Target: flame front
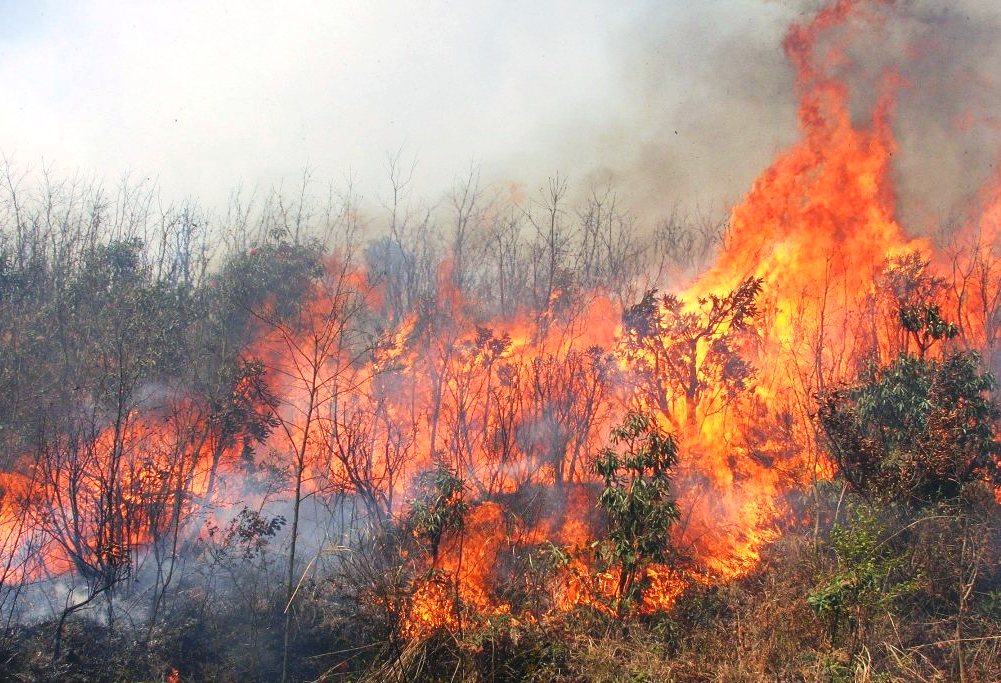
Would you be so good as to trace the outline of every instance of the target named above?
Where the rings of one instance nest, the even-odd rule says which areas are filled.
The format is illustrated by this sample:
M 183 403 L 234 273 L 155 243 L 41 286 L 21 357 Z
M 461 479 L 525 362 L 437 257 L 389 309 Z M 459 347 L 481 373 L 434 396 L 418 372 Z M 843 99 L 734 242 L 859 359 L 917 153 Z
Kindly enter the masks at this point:
M 271 325 L 263 315 L 256 343 L 245 355 L 266 361 L 268 406 L 284 425 L 256 455 L 261 462 L 273 451 L 287 465 L 299 457 L 305 493 L 356 495 L 372 518 L 404 519 L 411 484 L 419 473 L 444 460 L 466 483 L 471 506 L 461 533 L 447 533 L 411 595 L 402 631 L 409 637 L 501 615 L 542 618 L 546 610 L 571 610 L 585 603 L 605 610 L 617 577 L 593 571 L 587 549 L 602 532 L 592 458 L 627 411 L 640 407 L 677 435 L 681 460 L 675 484 L 682 516 L 674 540 L 691 562 L 650 567 L 642 610 L 668 609 L 688 584 L 731 581 L 755 569 L 762 550 L 790 523 L 787 494 L 833 474 L 819 447 L 810 415 L 815 393 L 852 375 L 864 358 L 892 356 L 902 344 L 876 287 L 889 262 L 917 252 L 940 276 L 999 271 L 1001 191 L 984 190 L 986 209 L 964 232 L 976 245 L 957 259 L 905 234 L 895 217 L 891 162 L 895 147 L 891 124 L 900 79 L 891 70 L 883 74 L 879 96 L 863 121 L 851 115 L 849 88 L 831 72 L 843 49 L 832 29 L 867 19 L 868 4 L 841 0 L 786 35 L 785 50 L 798 75 L 800 141 L 780 154 L 732 212 L 727 239 L 714 266 L 672 301 L 652 300 L 694 330 L 683 358 L 692 375 L 687 383 L 661 361 L 677 351 L 667 336 L 640 339 L 624 325 L 622 312 L 598 291 L 572 298 L 556 295 L 542 315 L 524 312 L 494 321 L 475 318 L 443 268 L 437 310 L 398 321 L 368 350 L 344 331 L 347 311 L 380 306 L 380 292 L 366 283 L 365 274 L 332 259 L 324 283 L 311 292 L 299 326 Z M 152 408 L 50 446 L 53 452 L 76 454 L 64 469 L 52 468 L 53 459 L 25 456 L 17 472 L 0 478 L 0 547 L 19 573 L 31 580 L 73 571 L 116 573 L 171 529 L 199 526 L 214 513 L 258 495 L 241 486 L 240 444 L 220 441 L 199 405 L 184 410 Z M 563 558 L 553 564 L 551 600 L 536 613 L 512 602 L 513 587 L 503 585 L 509 558 L 549 546 Z M 994 349 L 994 304 L 1001 292 L 984 288 L 947 295 L 970 347 Z M 753 324 L 745 326 L 713 309 L 718 299 L 758 281 Z M 735 368 L 721 365 L 718 385 L 704 376 L 723 338 L 745 374 L 730 384 Z M 108 526 L 108 509 L 126 523 Z M 109 480 L 114 500 L 106 506 Z

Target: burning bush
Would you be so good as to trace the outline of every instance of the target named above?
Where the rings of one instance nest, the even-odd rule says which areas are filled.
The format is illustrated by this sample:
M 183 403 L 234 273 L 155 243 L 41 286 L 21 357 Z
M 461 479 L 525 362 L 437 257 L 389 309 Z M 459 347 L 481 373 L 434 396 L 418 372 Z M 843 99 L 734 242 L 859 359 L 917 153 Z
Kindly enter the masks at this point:
M 919 506 L 957 498 L 965 484 L 981 479 L 997 486 L 1001 481 L 998 459 L 1001 449 L 995 438 L 994 425 L 1001 412 L 990 395 L 996 385 L 993 376 L 983 370 L 977 353 L 947 351 L 942 358 L 926 358 L 927 341 L 940 327 L 937 308 L 931 307 L 920 325 L 912 311 L 902 314 L 905 324 L 910 323 L 926 342 L 920 346 L 920 355 L 901 354 L 890 366 L 867 368 L 856 383 L 833 390 L 820 397 L 819 419 L 830 451 L 842 475 L 856 491 L 869 498 L 885 502 L 904 501 Z
M 670 528 L 680 516 L 670 489 L 670 473 L 677 461 L 677 448 L 674 438 L 647 416 L 639 413 L 629 413 L 622 424 L 611 431 L 611 447 L 601 451 L 596 458 L 595 468 L 606 484 L 597 502 L 609 519 L 608 542 L 601 550 L 602 558 L 619 573 L 614 595 L 616 615 L 623 617 L 630 605 L 642 600 L 644 572 L 651 564 L 666 562 L 672 555 Z

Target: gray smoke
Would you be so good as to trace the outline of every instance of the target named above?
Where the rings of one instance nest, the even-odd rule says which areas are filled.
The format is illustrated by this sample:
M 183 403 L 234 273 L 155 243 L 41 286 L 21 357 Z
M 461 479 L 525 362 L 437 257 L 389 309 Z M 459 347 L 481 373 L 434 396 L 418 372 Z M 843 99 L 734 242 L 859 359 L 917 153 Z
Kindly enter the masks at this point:
M 645 223 L 677 207 L 723 212 L 743 195 L 776 154 L 799 138 L 795 75 L 782 50 L 782 40 L 791 22 L 805 22 L 826 3 L 800 0 L 780 2 L 732 0 L 699 4 L 697 11 L 682 11 L 668 2 L 650 6 L 618 34 L 610 35 L 621 85 L 613 119 L 585 124 L 569 116 L 562 131 L 536 149 L 521 150 L 508 161 L 506 173 L 533 182 L 544 170 L 569 169 L 576 181 L 613 181 Z M 902 78 L 893 126 L 899 147 L 893 162 L 899 213 L 904 226 L 919 235 L 964 218 L 978 189 L 991 178 L 1001 149 L 1001 41 L 1001 7 L 989 0 L 965 0 L 946 4 L 930 0 L 892 3 L 860 2 L 858 16 L 822 39 L 817 53 L 842 45 L 841 58 L 828 72 L 848 84 L 856 123 L 865 125 L 886 72 L 893 70 Z

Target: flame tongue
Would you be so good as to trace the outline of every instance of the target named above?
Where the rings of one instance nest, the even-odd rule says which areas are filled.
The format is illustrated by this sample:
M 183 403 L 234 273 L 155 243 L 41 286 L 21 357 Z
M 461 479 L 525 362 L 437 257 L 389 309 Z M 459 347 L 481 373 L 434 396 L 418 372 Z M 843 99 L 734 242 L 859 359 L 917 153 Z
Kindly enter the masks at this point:
M 801 100 L 799 112 L 802 140 L 784 153 L 760 176 L 744 200 L 733 209 L 726 244 L 713 268 L 689 287 L 682 297 L 693 311 L 705 297 L 734 290 L 747 277 L 761 278 L 759 339 L 747 352 L 757 369 L 753 391 L 734 402 L 728 414 L 702 415 L 697 428 L 685 432 L 683 501 L 691 519 L 685 534 L 708 569 L 724 577 L 737 576 L 756 565 L 760 549 L 778 536 L 785 490 L 825 474 L 827 466 L 815 449 L 809 414 L 813 394 L 823 385 L 844 376 L 867 349 L 883 349 L 887 343 L 873 328 L 876 320 L 862 314 L 871 307 L 875 279 L 889 259 L 910 251 L 931 252 L 926 242 L 907 239 L 895 218 L 891 165 L 895 144 L 890 125 L 899 78 L 887 71 L 880 92 L 864 125 L 853 124 L 847 86 L 826 72 L 830 65 L 817 57 L 820 42 L 834 29 L 863 15 L 855 2 L 841 1 L 821 12 L 810 24 L 792 27 L 785 41 L 786 52 L 795 67 Z M 842 47 L 835 36 L 827 54 L 838 57 Z
M 688 296 L 702 296 L 710 292 L 731 289 L 743 278 L 752 275 L 763 278 L 773 295 L 788 304 L 805 295 L 818 300 L 832 282 L 864 291 L 866 280 L 881 266 L 885 257 L 913 247 L 894 218 L 894 198 L 889 166 L 896 146 L 889 125 L 900 80 L 889 71 L 865 127 L 853 125 L 849 109 L 850 93 L 844 84 L 825 73 L 814 52 L 824 32 L 848 20 L 856 9 L 854 2 L 840 2 L 824 11 L 809 25 L 792 27 L 785 41 L 786 51 L 797 70 L 797 84 L 801 95 L 799 118 L 803 139 L 784 153 L 758 178 L 745 200 L 733 209 L 727 243 L 715 266 L 690 289 Z

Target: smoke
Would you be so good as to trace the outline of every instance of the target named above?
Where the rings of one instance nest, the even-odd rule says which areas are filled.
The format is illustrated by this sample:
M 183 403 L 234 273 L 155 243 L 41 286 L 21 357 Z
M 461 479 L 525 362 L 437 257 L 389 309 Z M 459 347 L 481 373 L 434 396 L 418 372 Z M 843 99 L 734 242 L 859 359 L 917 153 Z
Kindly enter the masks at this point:
M 534 185 L 558 169 L 577 186 L 613 184 L 644 225 L 666 216 L 679 206 L 683 213 L 721 214 L 740 197 L 778 151 L 796 140 L 794 74 L 781 53 L 781 38 L 793 15 L 786 7 L 744 0 L 699 4 L 697 11 L 670 3 L 651 3 L 606 38 L 616 87 L 606 95 L 601 119 L 591 120 L 585 114 L 566 115 L 551 137 L 535 141 L 534 146 L 515 152 L 500 165 L 509 178 Z
M 650 222 L 668 214 L 675 206 L 721 214 L 738 201 L 779 152 L 799 138 L 795 73 L 781 47 L 790 24 L 807 22 L 825 3 L 809 0 L 778 1 L 736 1 L 699 4 L 698 11 L 681 11 L 667 2 L 648 8 L 610 40 L 620 83 L 614 117 L 590 126 L 568 122 L 569 133 L 545 142 L 538 156 L 549 160 L 549 168 L 576 168 L 575 181 L 615 183 L 638 215 Z M 1001 148 L 1001 90 L 998 80 L 1001 69 L 1001 10 L 987 0 L 964 0 L 946 5 L 928 0 L 858 2 L 850 20 L 824 35 L 817 51 L 828 75 L 849 88 L 855 125 L 867 126 L 880 89 L 895 78 L 896 106 L 891 124 L 899 146 L 893 160 L 899 218 L 912 234 L 926 234 L 964 219 L 979 188 L 992 177 Z M 524 152 L 510 160 L 511 174 L 533 179 L 532 162 Z
M 900 210 L 904 225 L 922 232 L 963 219 L 976 192 L 993 176 L 1001 148 L 1001 123 L 996 116 L 1001 109 L 1001 47 L 996 39 L 1001 32 L 1001 14 L 996 3 L 970 0 L 946 5 L 926 1 L 906 3 L 896 10 L 899 18 L 892 26 L 906 37 L 906 59 L 900 69 L 905 82 L 900 99 L 895 127 L 900 146 L 895 165 L 900 202 Z
M 828 74 L 848 87 L 855 125 L 866 126 L 879 94 L 889 81 L 896 90 L 896 106 L 890 122 L 898 145 L 893 164 L 899 220 L 913 234 L 926 234 L 964 219 L 979 188 L 990 179 L 1001 148 L 1001 131 L 994 113 L 1001 104 L 997 75 L 1001 66 L 1001 52 L 995 39 L 1001 29 L 1001 14 L 994 3 L 971 0 L 946 5 L 922 0 L 903 2 L 858 2 L 851 19 L 828 33 L 819 45 L 817 56 L 828 65 Z
M 557 171 L 579 189 L 612 181 L 645 226 L 676 208 L 722 216 L 781 151 L 798 139 L 796 84 L 781 44 L 790 23 L 806 21 L 826 3 L 819 0 L 722 0 L 693 4 L 648 1 L 614 9 L 603 3 L 488 4 L 481 8 L 391 3 L 281 9 L 261 5 L 240 12 L 137 9 L 131 5 L 47 13 L 20 9 L 0 38 L 11 57 L 0 69 L 14 106 L 0 113 L 0 149 L 28 165 L 44 160 L 111 179 L 132 168 L 138 177 L 159 177 L 167 200 L 187 195 L 220 205 L 235 186 L 297 185 L 300 168 L 310 166 L 319 181 L 353 175 L 362 194 L 377 204 L 385 190 L 385 151 L 404 149 L 404 160 L 418 158 L 414 191 L 432 200 L 472 161 L 483 165 L 483 180 L 521 184 L 530 195 Z M 835 74 L 851 87 L 860 124 L 864 123 L 874 88 L 892 68 L 902 77 L 894 128 L 900 145 L 895 163 L 903 222 L 919 234 L 961 217 L 973 193 L 992 173 L 1001 144 L 998 117 L 1001 11 L 992 0 L 900 0 L 894 3 L 864 0 L 857 17 L 827 37 L 843 51 Z

